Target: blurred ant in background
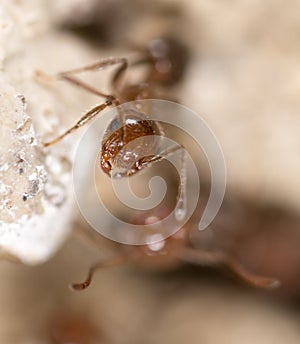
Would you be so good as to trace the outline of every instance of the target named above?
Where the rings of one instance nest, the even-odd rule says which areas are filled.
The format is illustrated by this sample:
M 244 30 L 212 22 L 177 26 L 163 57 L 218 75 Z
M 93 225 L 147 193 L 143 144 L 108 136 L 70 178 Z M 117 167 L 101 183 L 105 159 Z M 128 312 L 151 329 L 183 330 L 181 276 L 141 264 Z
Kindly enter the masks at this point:
M 98 269 L 106 267 L 110 267 L 126 263 L 132 263 L 139 266 L 159 270 L 170 270 L 178 268 L 186 264 L 199 265 L 205 267 L 220 267 L 230 272 L 238 278 L 251 286 L 264 289 L 275 288 L 280 287 L 280 282 L 276 279 L 258 275 L 252 273 L 241 263 L 233 252 L 219 247 L 213 249 L 196 247 L 197 239 L 192 236 L 196 235 L 201 242 L 201 233 L 198 229 L 199 215 L 203 209 L 198 208 L 192 218 L 177 232 L 171 236 L 165 239 L 161 239 L 156 242 L 143 245 L 121 245 L 120 249 L 122 253 L 107 261 L 102 261 L 92 266 L 85 281 L 81 283 L 75 283 L 70 286 L 75 290 L 82 290 L 88 287 L 91 283 L 94 272 Z M 157 228 L 156 232 L 159 233 L 160 221 L 168 215 L 169 209 L 161 209 L 145 214 L 139 215 L 132 219 L 132 223 L 135 224 L 148 226 L 156 224 Z M 224 228 L 227 235 L 234 234 Z M 233 241 L 232 237 L 227 241 Z M 214 230 L 211 227 L 208 231 Z M 239 214 L 229 214 L 233 216 Z M 236 230 L 242 230 L 241 227 Z

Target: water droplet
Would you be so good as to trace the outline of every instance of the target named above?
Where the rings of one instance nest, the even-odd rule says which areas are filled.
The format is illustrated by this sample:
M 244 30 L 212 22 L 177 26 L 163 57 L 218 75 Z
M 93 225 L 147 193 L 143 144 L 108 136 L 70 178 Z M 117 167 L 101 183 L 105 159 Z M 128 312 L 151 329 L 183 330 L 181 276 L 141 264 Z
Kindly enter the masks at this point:
M 184 204 L 183 200 L 179 200 L 177 205 L 175 209 L 175 217 L 177 221 L 181 221 L 185 218 L 186 214 L 186 210 L 185 203 Z
M 162 235 L 158 233 L 151 235 L 148 240 L 147 244 L 150 250 L 157 252 L 161 250 L 165 245 L 165 241 Z

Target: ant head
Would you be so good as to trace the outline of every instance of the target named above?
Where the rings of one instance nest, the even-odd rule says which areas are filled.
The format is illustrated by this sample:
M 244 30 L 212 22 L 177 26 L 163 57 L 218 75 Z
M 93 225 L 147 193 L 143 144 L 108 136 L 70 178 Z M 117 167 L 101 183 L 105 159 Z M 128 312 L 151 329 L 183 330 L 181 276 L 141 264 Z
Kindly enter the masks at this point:
M 103 171 L 111 176 L 114 174 L 122 176 L 129 176 L 139 171 L 142 163 L 147 164 L 147 157 L 155 155 L 159 142 L 159 138 L 163 133 L 158 123 L 148 118 L 143 112 L 134 111 L 120 114 L 111 121 L 104 135 L 101 152 L 100 165 Z M 119 112 L 123 112 L 122 108 L 120 108 Z

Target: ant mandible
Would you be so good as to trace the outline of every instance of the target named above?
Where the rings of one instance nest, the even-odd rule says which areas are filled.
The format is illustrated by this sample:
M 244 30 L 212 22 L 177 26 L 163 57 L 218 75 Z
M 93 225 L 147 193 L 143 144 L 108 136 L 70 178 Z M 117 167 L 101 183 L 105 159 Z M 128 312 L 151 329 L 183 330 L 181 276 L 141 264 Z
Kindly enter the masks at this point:
M 103 110 L 111 106 L 118 106 L 118 116 L 111 121 L 105 133 L 102 142 L 100 165 L 101 169 L 110 177 L 129 177 L 144 169 L 154 163 L 160 161 L 177 152 L 181 155 L 180 183 L 178 183 L 178 188 L 176 214 L 178 221 L 184 217 L 186 205 L 185 194 L 185 150 L 181 144 L 177 144 L 158 153 L 160 142 L 159 138 L 164 135 L 164 130 L 160 124 L 141 111 L 137 111 L 133 114 L 123 111 L 120 105 L 126 102 L 147 99 L 154 99 L 161 98 L 161 92 L 166 92 L 167 88 L 174 85 L 182 78 L 188 59 L 188 53 L 186 47 L 173 38 L 151 40 L 147 48 L 134 47 L 140 52 L 141 57 L 129 65 L 127 58 L 109 58 L 84 67 L 58 73 L 58 78 L 66 81 L 91 93 L 106 99 L 104 103 L 96 106 L 85 114 L 77 123 L 60 135 L 50 141 L 43 143 L 44 148 L 50 146 L 58 142 L 93 119 Z M 119 66 L 111 79 L 113 94 L 103 93 L 76 77 L 79 73 L 87 71 L 94 71 L 114 65 Z M 122 83 L 125 71 L 129 68 L 141 65 L 148 66 L 148 70 L 143 81 L 136 84 Z M 140 138 L 144 139 L 140 143 L 125 149 L 128 143 Z

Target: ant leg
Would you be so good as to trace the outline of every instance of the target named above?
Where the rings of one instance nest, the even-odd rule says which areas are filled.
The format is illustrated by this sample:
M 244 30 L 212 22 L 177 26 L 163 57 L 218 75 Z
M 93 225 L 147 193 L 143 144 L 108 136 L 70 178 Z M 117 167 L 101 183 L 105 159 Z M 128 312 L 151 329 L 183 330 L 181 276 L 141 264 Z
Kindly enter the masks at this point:
M 89 111 L 82 117 L 76 122 L 77 123 L 67 130 L 62 134 L 48 142 L 42 143 L 44 147 L 47 147 L 56 143 L 60 141 L 66 137 L 68 135 L 77 129 L 81 127 L 91 120 L 107 107 L 111 105 L 112 105 L 112 100 L 110 99 L 105 102 L 105 103 L 98 105 Z
M 87 71 L 95 71 L 106 67 L 115 65 L 120 64 L 120 66 L 117 71 L 113 79 L 117 78 L 119 79 L 120 77 L 128 67 L 128 62 L 126 58 L 108 58 L 89 65 L 83 67 L 70 70 L 61 72 L 57 76 L 61 79 L 67 81 L 74 85 L 86 90 L 87 91 L 96 95 L 107 98 L 111 98 L 112 96 L 99 91 L 77 78 L 72 75 L 77 74 Z M 114 105 L 119 105 L 119 103 L 116 99 Z
M 178 221 L 180 221 L 184 219 L 186 212 L 186 183 L 187 179 L 186 174 L 186 152 L 183 146 L 179 145 L 167 149 L 163 151 L 158 155 L 154 155 L 146 156 L 142 158 L 135 162 L 131 169 L 126 172 L 122 173 L 117 173 L 114 178 L 128 177 L 140 171 L 154 163 L 158 162 L 177 152 L 181 152 L 181 163 L 179 175 L 180 175 L 180 180 L 178 185 L 177 198 L 177 204 L 175 210 L 175 216 Z
M 57 74 L 57 77 L 98 96 L 106 98 L 106 104 L 117 106 L 120 105 L 120 102 L 115 96 L 101 92 L 77 78 L 72 75 L 77 74 L 87 71 L 95 71 L 99 69 L 119 64 L 121 64 L 116 73 L 117 78 L 120 79 L 120 76 L 124 73 L 128 66 L 128 62 L 126 58 L 108 58 L 89 65 L 83 67 L 61 72 Z M 83 118 L 78 121 L 78 123 L 64 134 L 52 141 L 43 145 L 48 146 L 53 144 L 59 141 L 67 135 L 78 127 L 84 125 L 81 123 L 83 119 L 85 124 L 88 120 L 86 114 Z M 46 75 L 43 71 L 37 71 L 36 75 L 38 79 L 43 79 L 47 81 L 51 80 L 51 76 Z M 123 128 L 125 121 L 123 112 L 119 107 L 118 112 L 120 120 Z M 91 112 L 97 111 L 97 107 L 91 110 L 87 115 L 91 115 Z M 98 111 L 99 113 L 102 109 Z M 92 117 L 94 117 L 95 113 Z
M 86 289 L 91 284 L 93 276 L 96 270 L 104 268 L 117 266 L 128 261 L 126 256 L 119 256 L 107 261 L 102 261 L 98 262 L 91 266 L 88 272 L 88 274 L 84 282 L 70 284 L 70 288 L 73 290 L 80 291 Z
M 128 67 L 128 62 L 126 58 L 109 58 L 83 67 L 62 72 L 58 73 L 58 77 L 66 81 L 91 93 L 105 98 L 112 101 L 112 105 L 119 106 L 120 102 L 115 96 L 107 94 L 101 92 L 77 78 L 72 75 L 77 74 L 87 71 L 95 71 L 106 67 L 115 65 L 120 64 L 120 66 L 115 73 L 112 79 L 112 83 L 116 91 L 120 89 L 119 85 L 121 78 Z M 122 128 L 125 127 L 125 118 L 124 113 L 120 107 L 118 107 L 118 114 Z M 125 138 L 125 130 L 123 130 L 123 141 Z
M 65 71 L 59 73 L 58 75 L 60 76 L 81 73 L 87 71 L 94 71 L 118 64 L 120 64 L 118 71 L 119 74 L 121 69 L 121 71 L 124 71 L 128 66 L 128 62 L 126 58 L 117 58 L 111 57 L 113 58 L 107 58 L 85 66 Z
M 276 279 L 253 274 L 237 261 L 234 258 L 220 252 L 207 252 L 198 250 L 194 248 L 182 248 L 176 252 L 176 256 L 183 260 L 183 261 L 204 266 L 223 266 L 233 273 L 239 278 L 249 284 L 255 287 L 265 289 L 276 288 L 280 286 L 280 281 Z
M 105 98 L 112 97 L 112 96 L 99 91 L 96 89 L 77 78 L 73 75 L 88 71 L 95 71 L 106 67 L 115 65 L 120 64 L 118 71 L 124 72 L 127 69 L 128 63 L 126 58 L 108 58 L 86 66 L 70 70 L 64 71 L 59 73 L 54 76 L 49 75 L 44 72 L 40 70 L 36 71 L 35 75 L 38 80 L 48 83 L 49 81 L 53 81 L 55 77 L 69 82 L 74 85 L 94 94 Z

